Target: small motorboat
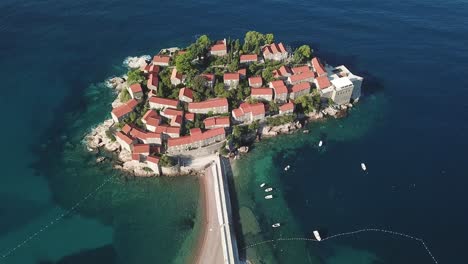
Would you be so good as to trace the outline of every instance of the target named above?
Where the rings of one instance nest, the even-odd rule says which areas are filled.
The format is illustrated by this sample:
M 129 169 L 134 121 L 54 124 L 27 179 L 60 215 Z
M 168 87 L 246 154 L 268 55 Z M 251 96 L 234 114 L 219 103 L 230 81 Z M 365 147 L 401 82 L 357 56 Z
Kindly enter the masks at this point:
M 367 169 L 365 164 L 363 163 L 361 163 L 361 167 L 363 171 L 366 171 Z
M 308 134 L 309 132 L 309 130 L 304 130 L 303 132 L 304 134 Z
M 276 228 L 281 226 L 281 224 L 280 223 L 276 223 L 271 226 L 274 228 Z
M 262 188 L 267 184 L 263 183 L 259 186 Z
M 264 190 L 266 191 L 264 192 L 269 192 L 273 191 L 273 188 L 268 188 Z
M 321 241 L 322 240 L 318 231 L 316 230 L 312 232 L 314 233 L 313 234 L 315 238 L 317 241 Z
M 286 171 L 288 171 L 290 167 L 290 165 L 288 165 L 283 169 Z
M 318 145 L 320 147 L 322 147 L 323 143 L 323 141 L 320 141 Z
M 265 199 L 269 200 L 267 199 L 272 199 L 273 197 L 273 195 L 267 195 L 266 194 Z

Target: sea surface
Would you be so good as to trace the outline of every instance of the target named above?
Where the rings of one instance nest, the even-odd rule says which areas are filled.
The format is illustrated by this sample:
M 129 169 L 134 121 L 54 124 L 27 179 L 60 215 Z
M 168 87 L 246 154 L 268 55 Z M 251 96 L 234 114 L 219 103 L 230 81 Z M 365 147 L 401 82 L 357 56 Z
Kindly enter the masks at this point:
M 0 263 L 20 264 L 41 263 L 184 263 L 190 260 L 200 226 L 199 183 L 196 177 L 137 179 L 116 172 L 109 164 L 97 165 L 82 143 L 83 136 L 102 120 L 109 117 L 110 104 L 115 94 L 103 84 L 107 78 L 125 73 L 122 62 L 127 56 L 152 55 L 164 47 L 185 46 L 201 34 L 209 34 L 212 39 L 241 37 L 249 30 L 274 33 L 277 40 L 293 47 L 306 43 L 312 46 L 316 54 L 332 65 L 345 64 L 356 74 L 364 76 L 363 98 L 347 118 L 310 124 L 310 134 L 297 134 L 264 140 L 255 146 L 250 154 L 235 163 L 233 184 L 236 212 L 236 225 L 241 253 L 256 263 L 318 263 L 331 264 L 410 263 L 466 263 L 465 246 L 468 242 L 468 205 L 466 195 L 468 183 L 468 78 L 468 1 L 415 1 L 284 0 L 268 1 L 178 1 L 2 0 L 0 4 L 0 73 L 2 84 L 0 103 L 3 124 L 0 133 L 2 141 L 0 199 Z M 311 238 L 312 231 L 318 229 L 327 237 L 346 232 L 370 228 L 389 230 L 424 240 L 434 257 L 430 256 L 419 240 L 388 233 L 368 232 L 332 238 L 321 243 L 304 240 L 284 240 L 252 246 L 262 241 L 281 238 Z M 275 199 L 266 201 L 259 185 L 262 181 L 274 187 Z M 282 228 L 272 230 L 271 223 L 282 222 Z M 359 166 L 364 161 L 369 169 L 364 173 Z M 317 146 L 319 140 L 325 141 L 322 149 Z M 288 172 L 282 169 L 287 165 L 292 166 Z

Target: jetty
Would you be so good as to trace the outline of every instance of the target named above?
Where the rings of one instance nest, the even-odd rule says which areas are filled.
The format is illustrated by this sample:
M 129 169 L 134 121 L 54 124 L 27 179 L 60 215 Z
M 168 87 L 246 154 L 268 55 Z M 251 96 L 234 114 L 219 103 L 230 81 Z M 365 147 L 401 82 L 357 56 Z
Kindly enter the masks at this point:
M 236 238 L 232 226 L 232 212 L 228 186 L 227 175 L 225 167 L 219 155 L 213 162 L 210 167 L 206 169 L 205 174 L 202 178 L 202 183 L 204 194 L 205 221 L 203 239 L 197 254 L 195 263 L 199 264 L 204 263 L 214 263 L 235 264 L 240 263 L 239 259 Z

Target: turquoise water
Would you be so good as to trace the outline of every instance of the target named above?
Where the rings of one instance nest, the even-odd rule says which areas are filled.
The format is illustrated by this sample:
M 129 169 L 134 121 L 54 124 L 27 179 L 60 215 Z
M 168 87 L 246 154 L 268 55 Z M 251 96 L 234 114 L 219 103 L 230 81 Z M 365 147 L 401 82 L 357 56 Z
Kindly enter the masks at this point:
M 7 253 L 80 201 L 104 182 L 109 181 L 74 211 L 2 259 L 0 263 L 182 263 L 189 252 L 198 231 L 198 182 L 195 178 L 134 180 L 115 173 L 108 165 L 98 166 L 80 143 L 85 132 L 105 118 L 113 94 L 101 84 L 106 78 L 122 73 L 121 61 L 127 56 L 152 54 L 163 47 L 188 44 L 199 34 L 208 34 L 214 39 L 227 36 L 240 37 L 249 29 L 274 33 L 277 39 L 293 46 L 305 43 L 310 44 L 319 56 L 332 64 L 342 63 L 366 78 L 363 100 L 347 119 L 315 124 L 310 127 L 311 133 L 276 138 L 259 143 L 249 157 L 240 161 L 235 180 L 243 235 L 238 239 L 245 244 L 275 237 L 299 236 L 310 237 L 310 232 L 317 227 L 333 234 L 369 227 L 384 228 L 411 234 L 425 239 L 440 263 L 461 263 L 468 235 L 465 190 L 466 182 L 467 84 L 465 76 L 467 69 L 467 1 L 389 1 L 385 2 L 336 0 L 328 1 L 229 1 L 221 4 L 217 1 L 142 1 L 137 4 L 129 1 L 55 1 L 6 0 L 0 2 L 0 65 L 3 89 L 0 98 L 3 121 L 2 183 L 0 187 L 0 251 Z M 332 240 L 322 244 L 298 242 L 285 242 L 257 247 L 244 253 L 253 258 L 261 258 L 270 263 L 432 263 L 421 246 L 409 240 L 369 233 Z M 267 180 L 278 188 L 278 197 L 273 204 L 266 202 L 258 191 L 258 183 Z M 285 221 L 284 227 L 273 232 L 270 227 L 272 221 Z M 362 174 L 359 164 L 364 161 L 369 166 L 368 174 Z M 320 152 L 316 146 L 319 139 L 325 139 L 325 146 Z M 281 169 L 288 163 L 292 168 L 287 174 Z

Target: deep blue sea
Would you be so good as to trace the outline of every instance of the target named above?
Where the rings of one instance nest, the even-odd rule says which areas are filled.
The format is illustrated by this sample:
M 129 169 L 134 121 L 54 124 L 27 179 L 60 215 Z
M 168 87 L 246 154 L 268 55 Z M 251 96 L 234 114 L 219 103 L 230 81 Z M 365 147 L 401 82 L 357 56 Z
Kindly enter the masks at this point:
M 20 264 L 39 263 L 182 263 L 190 259 L 199 224 L 198 180 L 194 178 L 136 180 L 119 174 L 108 165 L 97 166 L 80 141 L 88 130 L 108 116 L 113 93 L 102 83 L 109 77 L 123 73 L 122 61 L 128 56 L 153 54 L 163 47 L 187 45 L 202 33 L 214 39 L 226 37 L 240 38 L 249 30 L 274 33 L 277 40 L 294 47 L 305 43 L 311 45 L 318 56 L 333 65 L 343 64 L 365 78 L 363 98 L 347 119 L 329 121 L 311 125 L 308 133 L 269 139 L 257 144 L 251 154 L 236 164 L 234 183 L 239 211 L 236 224 L 241 247 L 267 239 L 283 237 L 310 237 L 313 230 L 319 227 L 327 236 L 370 227 L 402 232 L 423 239 L 439 263 L 465 263 L 465 246 L 468 242 L 468 200 L 465 195 L 468 184 L 468 78 L 468 1 L 413 0 L 363 1 L 338 0 L 318 1 L 301 0 L 251 1 L 176 1 L 2 0 L 0 4 L 0 73 L 2 84 L 0 103 L 3 124 L 0 133 L 2 139 L 0 199 L 0 263 Z M 241 250 L 254 263 L 323 263 L 327 264 L 414 263 L 435 263 L 417 241 L 377 232 L 340 237 L 321 243 L 294 241 L 273 243 Z M 263 181 L 275 186 L 278 198 L 267 203 L 257 187 Z M 271 230 L 271 222 L 284 222 L 281 230 Z M 368 170 L 365 174 L 360 168 L 360 162 L 366 162 Z M 321 138 L 326 145 L 320 150 L 316 145 Z M 286 173 L 282 168 L 288 164 L 293 168 Z

